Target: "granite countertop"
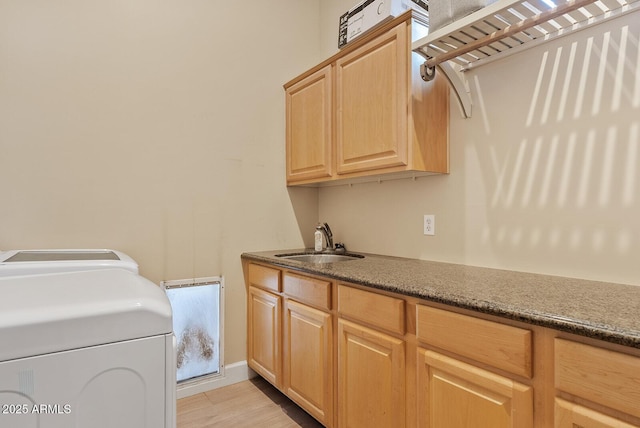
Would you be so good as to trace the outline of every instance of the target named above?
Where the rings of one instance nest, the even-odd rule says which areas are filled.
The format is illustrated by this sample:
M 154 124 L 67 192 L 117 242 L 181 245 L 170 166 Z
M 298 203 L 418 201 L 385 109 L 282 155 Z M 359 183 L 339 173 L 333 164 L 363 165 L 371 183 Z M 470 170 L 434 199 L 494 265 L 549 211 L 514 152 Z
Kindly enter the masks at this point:
M 241 254 L 244 259 L 274 264 L 283 267 L 409 296 L 546 327 L 636 348 L 640 348 L 640 286 L 618 284 L 470 266 L 362 253 L 366 258 L 337 263 L 317 264 L 279 258 L 277 254 L 301 253 L 306 250 L 281 250 L 247 253 Z

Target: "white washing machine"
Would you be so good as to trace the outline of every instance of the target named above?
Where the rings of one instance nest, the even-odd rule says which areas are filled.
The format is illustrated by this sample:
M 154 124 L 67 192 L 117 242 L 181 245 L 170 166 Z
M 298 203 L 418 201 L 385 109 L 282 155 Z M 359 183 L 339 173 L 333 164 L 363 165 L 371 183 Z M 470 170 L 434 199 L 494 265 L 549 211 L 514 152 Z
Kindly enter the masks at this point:
M 138 265 L 133 259 L 123 252 L 109 249 L 49 249 L 45 250 L 18 250 L 0 251 L 0 276 L 18 275 L 42 273 L 64 272 L 86 270 L 118 268 L 129 270 L 134 273 L 138 273 Z
M 171 308 L 165 293 L 156 285 L 129 269 L 104 267 L 99 268 L 53 273 L 33 273 L 25 275 L 0 275 L 0 423 L 0 427 L 27 428 L 175 428 L 176 370 Z

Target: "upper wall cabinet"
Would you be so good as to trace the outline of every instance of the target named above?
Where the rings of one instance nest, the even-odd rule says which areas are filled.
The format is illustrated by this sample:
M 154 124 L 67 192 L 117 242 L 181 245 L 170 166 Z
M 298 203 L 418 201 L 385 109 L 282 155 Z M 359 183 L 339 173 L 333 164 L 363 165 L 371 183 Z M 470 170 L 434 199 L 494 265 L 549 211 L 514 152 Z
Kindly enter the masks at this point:
M 449 172 L 448 145 L 449 91 L 444 79 L 438 77 L 430 82 L 424 82 L 420 76 L 421 57 L 411 52 L 411 42 L 417 28 L 427 28 L 416 12 L 408 12 L 349 45 L 335 55 L 285 85 L 287 130 L 286 135 L 287 185 L 325 185 L 357 180 L 380 179 L 391 176 L 418 175 Z

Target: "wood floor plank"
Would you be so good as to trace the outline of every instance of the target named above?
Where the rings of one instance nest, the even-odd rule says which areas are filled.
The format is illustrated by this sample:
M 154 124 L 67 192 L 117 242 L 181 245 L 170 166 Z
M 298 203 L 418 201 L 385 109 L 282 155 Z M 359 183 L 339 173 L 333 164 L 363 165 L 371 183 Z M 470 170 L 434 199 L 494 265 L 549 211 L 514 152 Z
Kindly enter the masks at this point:
M 319 428 L 323 426 L 265 380 L 259 377 L 178 400 L 177 405 L 177 428 L 207 428 L 211 427 L 222 428 L 228 427 L 239 428 L 254 428 L 258 427 L 279 428 Z

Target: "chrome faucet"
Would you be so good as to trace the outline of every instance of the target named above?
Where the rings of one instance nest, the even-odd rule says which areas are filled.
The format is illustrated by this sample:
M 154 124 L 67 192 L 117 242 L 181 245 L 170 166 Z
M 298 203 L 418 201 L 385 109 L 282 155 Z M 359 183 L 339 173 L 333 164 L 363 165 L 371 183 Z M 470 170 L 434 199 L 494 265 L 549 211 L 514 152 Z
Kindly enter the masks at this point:
M 327 249 L 331 251 L 334 249 L 333 238 L 332 232 L 328 224 L 326 223 L 320 224 L 320 223 L 316 226 L 316 230 L 319 230 L 324 236 L 327 245 Z

